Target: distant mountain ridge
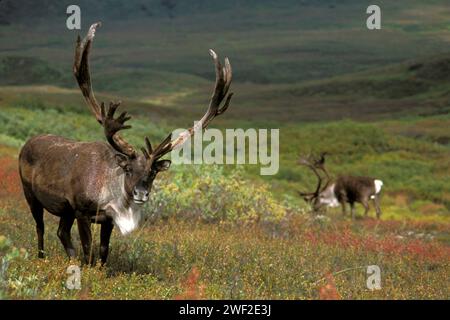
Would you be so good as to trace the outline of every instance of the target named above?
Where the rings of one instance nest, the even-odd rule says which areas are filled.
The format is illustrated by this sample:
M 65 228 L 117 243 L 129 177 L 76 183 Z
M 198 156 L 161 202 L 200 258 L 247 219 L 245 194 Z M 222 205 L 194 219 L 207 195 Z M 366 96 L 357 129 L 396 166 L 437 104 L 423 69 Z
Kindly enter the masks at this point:
M 71 70 L 74 42 L 78 34 L 84 35 L 91 22 L 103 21 L 95 41 L 92 61 L 95 85 L 100 90 L 121 94 L 147 97 L 155 93 L 191 92 L 213 76 L 207 49 L 213 48 L 222 56 L 229 56 L 235 71 L 234 82 L 258 86 L 273 85 L 299 85 L 355 73 L 379 68 L 414 59 L 421 59 L 448 52 L 448 41 L 450 34 L 447 24 L 450 10 L 445 0 L 437 0 L 425 3 L 417 0 L 379 1 L 383 11 L 382 31 L 368 31 L 365 25 L 366 9 L 371 0 L 246 0 L 195 0 L 191 1 L 171 0 L 101 0 L 97 1 L 79 0 L 75 2 L 68 0 L 0 0 L 0 84 L 31 84 L 74 85 Z M 66 7 L 75 3 L 81 7 L 82 30 L 66 29 Z M 428 71 L 417 66 L 418 75 L 442 78 L 439 65 L 426 75 Z M 415 89 L 408 81 L 404 95 Z M 362 85 L 356 87 L 364 92 L 373 88 L 370 82 L 365 90 Z M 328 87 L 323 90 L 329 93 L 338 88 Z M 345 82 L 341 89 L 352 89 Z M 309 89 L 313 95 L 317 87 Z M 400 92 L 394 88 L 394 96 Z M 420 85 L 417 90 L 426 88 Z
M 192 0 L 188 1 L 174 0 L 130 0 L 126 1 L 114 0 L 98 0 L 94 1 L 84 0 L 73 1 L 67 0 L 42 0 L 38 1 L 28 0 L 0 0 L 0 24 L 6 25 L 20 23 L 31 23 L 36 20 L 43 19 L 57 19 L 64 15 L 67 7 L 73 4 L 79 5 L 82 9 L 82 13 L 88 18 L 110 18 L 131 19 L 151 17 L 153 18 L 164 17 L 172 17 L 192 14 L 195 13 L 210 13 L 222 10 L 249 8 L 253 7 L 258 10 L 265 7 L 268 9 L 275 7 L 290 6 L 313 6 L 334 7 L 351 3 L 357 3 L 357 0 L 286 0 L 282 1 L 270 0 Z

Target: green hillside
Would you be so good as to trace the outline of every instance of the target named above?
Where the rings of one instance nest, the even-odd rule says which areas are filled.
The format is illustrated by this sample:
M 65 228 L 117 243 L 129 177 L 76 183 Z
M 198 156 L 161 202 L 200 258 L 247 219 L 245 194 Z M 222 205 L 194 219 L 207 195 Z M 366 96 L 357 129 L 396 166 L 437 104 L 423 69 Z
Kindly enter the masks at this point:
M 173 18 L 168 16 L 163 1 L 142 1 L 138 0 L 123 2 L 111 1 L 79 1 L 83 15 L 82 19 L 83 33 L 93 21 L 103 20 L 101 35 L 96 41 L 95 68 L 100 77 L 98 83 L 99 89 L 118 89 L 127 94 L 149 95 L 157 91 L 170 91 L 174 81 L 168 83 L 162 88 L 158 85 L 154 91 L 155 72 L 163 72 L 159 76 L 163 83 L 165 77 L 172 79 L 180 74 L 205 78 L 210 74 L 207 50 L 211 47 L 223 55 L 228 55 L 239 72 L 234 82 L 266 84 L 273 83 L 292 83 L 307 80 L 320 79 L 401 61 L 415 57 L 426 56 L 448 51 L 449 31 L 447 18 L 450 11 L 445 1 L 383 1 L 379 3 L 384 13 L 382 30 L 370 32 L 365 28 L 366 10 L 371 1 L 275 1 L 271 0 L 255 1 L 175 1 Z M 70 71 L 72 53 L 68 48 L 72 47 L 78 31 L 68 31 L 65 26 L 65 8 L 69 2 L 47 0 L 45 5 L 31 1 L 22 1 L 20 5 L 10 0 L 3 0 L 0 4 L 0 12 L 7 12 L 5 7 L 11 7 L 6 18 L 10 22 L 0 27 L 2 38 L 0 57 L 29 57 L 42 60 L 65 76 Z M 134 90 L 134 82 L 116 86 L 110 82 L 120 81 L 121 76 L 133 76 L 137 74 L 136 80 L 142 80 L 139 89 Z M 61 84 L 53 79 L 47 79 L 47 84 Z M 179 85 L 190 87 L 186 82 L 182 77 Z M 5 84 L 7 78 L 0 75 L 1 83 Z M 59 81 L 68 87 L 73 83 Z M 152 15 L 148 16 L 145 11 L 151 11 Z

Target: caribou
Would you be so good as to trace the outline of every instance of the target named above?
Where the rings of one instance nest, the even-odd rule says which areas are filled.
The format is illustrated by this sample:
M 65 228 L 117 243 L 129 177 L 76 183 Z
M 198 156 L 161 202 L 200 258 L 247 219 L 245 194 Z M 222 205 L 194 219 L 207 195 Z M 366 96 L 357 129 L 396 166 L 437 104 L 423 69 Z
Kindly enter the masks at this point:
M 299 191 L 299 195 L 308 203 L 311 204 L 314 212 L 318 211 L 323 207 L 336 207 L 341 206 L 343 215 L 346 216 L 346 203 L 350 204 L 352 220 L 355 216 L 355 210 L 354 206 L 356 202 L 361 203 L 365 210 L 364 215 L 367 217 L 369 209 L 369 201 L 373 200 L 377 218 L 379 219 L 381 215 L 380 202 L 380 194 L 383 183 L 381 180 L 369 177 L 346 175 L 340 176 L 332 180 L 325 166 L 325 157 L 326 153 L 322 153 L 318 159 L 312 156 L 301 156 L 298 162 L 299 164 L 308 168 L 313 172 L 317 179 L 317 184 L 314 192 L 305 192 Z M 325 174 L 325 179 L 320 175 L 319 170 Z
M 216 79 L 212 96 L 207 110 L 203 117 L 190 128 L 173 137 L 171 133 L 154 149 L 149 139 L 145 137 L 145 145 L 139 152 L 120 135 L 119 131 L 132 127 L 126 123 L 131 117 L 125 112 L 114 116 L 121 102 L 111 102 L 107 109 L 104 103 L 99 104 L 95 97 L 92 87 L 89 65 L 89 57 L 96 30 L 101 24 L 99 22 L 92 25 L 82 41 L 79 35 L 76 43 L 73 72 L 86 102 L 98 122 L 102 126 L 106 141 L 88 142 L 75 141 L 59 136 L 47 134 L 30 138 L 21 149 L 19 157 L 19 171 L 25 197 L 36 224 L 38 247 L 38 257 L 44 258 L 44 230 L 43 209 L 60 218 L 57 234 L 69 258 L 77 256 L 69 233 L 76 219 L 83 251 L 83 260 L 87 263 L 92 262 L 91 244 L 92 246 L 91 223 L 101 224 L 100 237 L 100 256 L 102 264 L 106 262 L 109 250 L 109 244 L 113 227 L 117 226 L 122 234 L 127 234 L 137 228 L 141 215 L 142 204 L 148 201 L 153 182 L 158 173 L 167 170 L 172 162 L 160 158 L 179 147 L 193 135 L 195 131 L 205 129 L 214 118 L 227 110 L 232 96 L 229 90 L 232 78 L 232 69 L 227 57 L 223 67 L 216 53 L 210 50 L 215 66 Z

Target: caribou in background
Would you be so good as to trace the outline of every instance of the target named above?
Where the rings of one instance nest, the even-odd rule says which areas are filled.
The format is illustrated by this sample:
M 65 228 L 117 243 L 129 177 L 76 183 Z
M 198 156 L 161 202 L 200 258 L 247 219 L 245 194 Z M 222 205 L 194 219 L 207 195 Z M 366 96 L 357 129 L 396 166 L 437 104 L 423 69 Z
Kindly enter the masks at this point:
M 101 223 L 100 256 L 102 263 L 106 262 L 108 254 L 110 237 L 115 224 L 124 235 L 136 229 L 140 218 L 140 206 L 148 200 L 153 181 L 159 172 L 167 170 L 171 164 L 170 160 L 160 160 L 164 156 L 182 144 L 193 135 L 194 131 L 206 128 L 210 122 L 228 108 L 232 95 L 229 91 L 232 78 L 231 65 L 226 57 L 224 66 L 220 63 L 215 51 L 209 50 L 215 64 L 216 80 L 214 90 L 206 113 L 194 126 L 173 138 L 170 133 L 155 149 L 145 137 L 145 148 L 141 148 L 141 152 L 137 152 L 118 132 L 131 127 L 125 124 L 130 118 L 125 111 L 115 118 L 115 113 L 120 104 L 111 102 L 107 110 L 104 104 L 97 102 L 92 87 L 88 60 L 96 29 L 101 23 L 94 23 L 82 41 L 79 36 L 76 45 L 73 72 L 84 97 L 87 103 L 104 132 L 107 142 L 81 142 L 54 135 L 39 135 L 28 140 L 21 150 L 19 157 L 19 168 L 24 194 L 36 224 L 39 257 L 44 257 L 44 230 L 43 209 L 60 218 L 57 234 L 69 257 L 75 257 L 75 250 L 71 240 L 70 232 L 75 219 L 77 222 L 85 260 L 91 263 L 91 222 Z
M 344 216 L 346 215 L 346 203 L 350 204 L 352 220 L 355 216 L 355 210 L 354 206 L 356 202 L 361 203 L 365 209 L 364 215 L 367 217 L 369 209 L 369 201 L 373 200 L 378 220 L 381 216 L 380 201 L 380 194 L 383 183 L 381 180 L 369 177 L 360 176 L 344 175 L 332 180 L 325 166 L 325 159 L 326 153 L 322 153 L 318 158 L 311 156 L 301 156 L 298 162 L 299 164 L 308 168 L 313 172 L 317 179 L 317 184 L 314 192 L 299 192 L 306 202 L 312 205 L 313 210 L 316 212 L 325 206 L 330 207 L 336 207 L 340 205 Z M 321 177 L 320 170 L 326 177 Z

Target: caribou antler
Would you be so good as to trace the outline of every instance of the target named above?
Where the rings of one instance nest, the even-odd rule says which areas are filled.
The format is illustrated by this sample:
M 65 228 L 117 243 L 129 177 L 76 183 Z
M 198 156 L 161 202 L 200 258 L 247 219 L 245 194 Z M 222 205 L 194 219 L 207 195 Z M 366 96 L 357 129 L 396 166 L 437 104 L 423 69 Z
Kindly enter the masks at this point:
M 314 167 L 323 171 L 327 178 L 327 179 L 331 179 L 330 178 L 329 174 L 325 167 L 325 156 L 329 153 L 327 152 L 321 152 L 319 158 L 315 158 L 314 161 Z
M 75 55 L 73 71 L 85 99 L 95 116 L 97 120 L 104 128 L 106 138 L 112 147 L 119 152 L 133 158 L 136 157 L 136 152 L 132 146 L 128 143 L 117 133 L 118 131 L 131 128 L 132 127 L 124 123 L 131 118 L 124 112 L 114 120 L 114 114 L 120 103 L 111 103 L 107 112 L 106 111 L 103 102 L 100 106 L 93 93 L 88 60 L 90 51 L 96 28 L 102 24 L 98 21 L 91 26 L 85 38 L 82 40 L 78 36 Z M 225 112 L 228 107 L 233 94 L 228 92 L 231 84 L 232 76 L 232 70 L 228 58 L 225 58 L 225 66 L 223 67 L 220 62 L 216 53 L 212 50 L 209 51 L 214 60 L 216 73 L 216 80 L 213 94 L 210 101 L 208 109 L 204 116 L 190 128 L 180 134 L 173 140 L 170 133 L 154 150 L 148 138 L 145 138 L 146 148 L 141 149 L 144 155 L 151 163 L 183 144 L 195 131 L 205 129 L 215 117 Z M 222 107 L 220 106 L 225 99 L 225 101 Z
M 93 92 L 89 66 L 89 55 L 95 33 L 97 27 L 101 26 L 100 22 L 96 23 L 92 24 L 86 36 L 82 41 L 79 35 L 77 41 L 73 68 L 73 72 L 84 97 L 88 105 L 95 116 L 97 121 L 104 127 L 105 135 L 109 143 L 115 150 L 132 158 L 136 157 L 136 152 L 132 146 L 127 142 L 117 133 L 117 131 L 132 128 L 124 123 L 131 118 L 124 112 L 116 119 L 113 118 L 114 114 L 120 103 L 110 103 L 107 114 L 105 111 L 104 104 L 99 105 Z
M 231 84 L 232 76 L 232 72 L 231 65 L 227 57 L 225 60 L 225 66 L 222 67 L 217 55 L 214 51 L 210 49 L 210 54 L 214 60 L 216 76 L 216 80 L 213 94 L 210 101 L 207 111 L 201 119 L 190 128 L 179 134 L 173 141 L 171 133 L 153 150 L 148 138 L 146 136 L 146 149 L 142 150 L 147 159 L 151 159 L 153 161 L 163 156 L 169 152 L 180 146 L 198 130 L 205 129 L 215 117 L 225 112 L 229 106 L 233 93 L 228 93 Z M 221 108 L 220 106 L 224 99 L 226 100 Z
M 298 163 L 301 165 L 305 166 L 312 170 L 316 176 L 318 181 L 316 188 L 314 192 L 303 192 L 299 191 L 300 196 L 304 197 L 310 201 L 318 197 L 320 193 L 324 191 L 328 186 L 330 182 L 329 176 L 324 166 L 325 158 L 324 160 L 325 153 L 322 153 L 320 159 L 314 159 L 311 155 L 305 156 L 300 156 Z M 327 179 L 325 183 L 322 188 L 323 179 L 320 175 L 317 170 L 317 165 L 325 172 Z

